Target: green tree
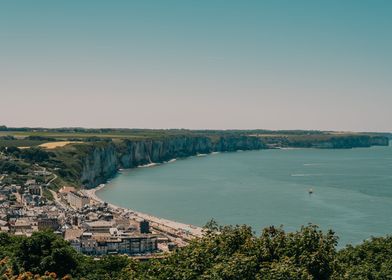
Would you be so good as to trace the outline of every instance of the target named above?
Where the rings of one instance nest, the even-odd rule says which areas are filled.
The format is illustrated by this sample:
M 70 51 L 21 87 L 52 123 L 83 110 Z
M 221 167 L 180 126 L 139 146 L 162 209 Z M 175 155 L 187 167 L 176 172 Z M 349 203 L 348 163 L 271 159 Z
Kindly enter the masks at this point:
M 148 267 L 145 278 L 150 279 L 219 279 L 225 280 L 234 279 L 329 279 L 335 268 L 336 247 L 337 239 L 332 231 L 325 234 L 313 225 L 302 227 L 300 231 L 292 233 L 286 233 L 280 228 L 271 227 L 263 230 L 261 236 L 257 237 L 248 226 L 227 226 L 216 229 L 215 223 L 209 223 L 208 234 L 204 237 L 194 241 L 188 246 L 179 250 L 162 261 L 156 261 Z
M 368 279 L 372 280 L 381 279 L 392 279 L 392 236 L 388 236 L 386 237 L 372 238 L 363 242 L 362 244 L 355 246 L 350 245 L 338 252 L 337 261 L 339 267 L 334 274 L 334 279 Z
M 45 231 L 41 232 L 36 232 L 29 238 L 22 239 L 15 252 L 15 260 L 19 267 L 25 271 L 30 271 L 33 273 L 43 274 L 47 271 L 55 271 L 60 276 L 64 276 L 77 268 L 79 259 L 78 255 L 66 241 L 51 232 Z
M 33 148 L 25 149 L 21 150 L 20 155 L 21 158 L 32 162 L 40 162 L 47 161 L 50 157 L 53 154 L 48 152 L 47 152 L 40 148 L 32 147 Z

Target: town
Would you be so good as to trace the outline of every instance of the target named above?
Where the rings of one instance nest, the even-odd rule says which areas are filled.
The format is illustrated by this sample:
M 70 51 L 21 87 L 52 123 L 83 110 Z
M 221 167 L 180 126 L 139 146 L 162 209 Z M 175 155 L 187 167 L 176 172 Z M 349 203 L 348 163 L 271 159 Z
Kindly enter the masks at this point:
M 71 186 L 63 186 L 57 192 L 49 188 L 53 181 L 57 179 L 57 174 L 37 164 L 27 165 L 24 170 L 0 173 L 0 231 L 16 235 L 32 236 L 33 232 L 44 230 L 50 230 L 67 240 L 75 250 L 86 255 L 99 256 L 114 254 L 122 254 L 141 259 L 146 258 L 155 258 L 163 256 L 165 252 L 170 252 L 179 247 L 185 246 L 192 238 L 202 235 L 202 229 L 189 225 L 181 226 L 182 224 L 162 219 L 130 210 L 117 207 L 102 201 L 95 195 L 95 190 L 78 189 Z M 11 166 L 18 166 L 16 160 L 1 153 L 0 158 Z

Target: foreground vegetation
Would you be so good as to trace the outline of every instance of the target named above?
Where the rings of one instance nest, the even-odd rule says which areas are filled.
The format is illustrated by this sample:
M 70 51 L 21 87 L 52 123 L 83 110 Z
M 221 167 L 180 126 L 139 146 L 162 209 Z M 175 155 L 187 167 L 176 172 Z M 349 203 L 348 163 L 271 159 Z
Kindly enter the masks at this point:
M 145 262 L 140 262 L 124 256 L 107 256 L 97 260 L 82 255 L 73 250 L 67 242 L 50 232 L 35 232 L 32 237 L 23 237 L 11 236 L 4 233 L 0 233 L 0 269 L 3 279 L 168 279 L 256 279 L 392 279 L 392 237 L 374 238 L 356 246 L 349 246 L 337 252 L 337 238 L 332 231 L 323 233 L 315 226 L 311 225 L 301 228 L 298 232 L 286 233 L 280 228 L 271 227 L 263 230 L 260 236 L 256 236 L 248 226 L 234 226 L 218 227 L 213 221 L 206 226 L 206 237 L 194 241 L 187 247 L 180 249 L 163 259 L 156 259 Z

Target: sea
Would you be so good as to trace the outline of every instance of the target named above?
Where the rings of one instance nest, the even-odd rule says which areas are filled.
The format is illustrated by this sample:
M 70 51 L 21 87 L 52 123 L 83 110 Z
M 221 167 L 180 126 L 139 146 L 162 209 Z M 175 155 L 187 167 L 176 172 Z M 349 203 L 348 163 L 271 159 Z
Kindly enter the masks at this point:
M 318 225 L 322 230 L 333 230 L 339 238 L 339 246 L 350 244 L 355 245 L 372 236 L 383 236 L 392 233 L 392 145 L 385 147 L 380 147 L 345 149 L 279 149 L 217 153 L 206 155 L 200 155 L 148 167 L 123 170 L 101 190 L 96 193 L 102 199 L 113 204 L 161 217 L 195 225 L 202 226 L 212 219 L 223 225 L 249 224 L 258 235 L 265 226 L 282 226 L 287 231 L 295 231 L 310 223 Z

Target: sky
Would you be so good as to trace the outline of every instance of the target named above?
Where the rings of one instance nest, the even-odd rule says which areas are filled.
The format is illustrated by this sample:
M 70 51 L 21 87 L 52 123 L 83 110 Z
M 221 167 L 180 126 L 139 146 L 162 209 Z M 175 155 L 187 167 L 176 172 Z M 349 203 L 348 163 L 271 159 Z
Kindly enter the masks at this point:
M 330 0 L 326 1 L 316 0 L 254 0 L 177 0 L 157 1 L 41 0 L 0 0 L 0 123 L 8 126 L 59 127 L 185 128 L 194 129 L 310 129 L 350 131 L 392 131 L 392 1 Z

